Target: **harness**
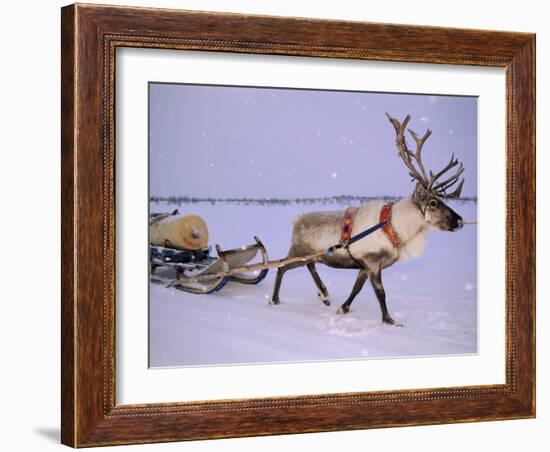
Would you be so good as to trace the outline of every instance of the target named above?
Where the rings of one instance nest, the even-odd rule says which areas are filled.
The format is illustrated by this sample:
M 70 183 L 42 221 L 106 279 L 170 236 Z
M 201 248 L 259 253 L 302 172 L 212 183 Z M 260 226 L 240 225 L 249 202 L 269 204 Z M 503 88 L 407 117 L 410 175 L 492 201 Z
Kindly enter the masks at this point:
M 348 247 L 352 238 L 351 234 L 353 229 L 353 223 L 355 215 L 358 209 L 357 207 L 349 207 L 345 210 L 341 225 L 341 233 L 340 242 L 346 247 Z
M 339 244 L 329 248 L 327 252 L 329 256 L 333 255 L 335 250 L 344 248 L 352 260 L 362 267 L 362 263 L 354 257 L 349 249 L 350 245 L 381 228 L 393 247 L 397 248 L 402 244 L 391 224 L 391 216 L 393 203 L 387 203 L 381 210 L 379 218 L 379 223 L 365 230 L 352 237 L 354 219 L 358 208 L 356 207 L 350 207 L 346 208 L 341 224 L 341 234 Z
M 390 241 L 395 248 L 400 246 L 401 242 L 394 230 L 391 223 L 392 209 L 393 203 L 389 203 L 384 205 L 380 213 L 380 221 L 385 223 L 382 229 L 386 236 Z

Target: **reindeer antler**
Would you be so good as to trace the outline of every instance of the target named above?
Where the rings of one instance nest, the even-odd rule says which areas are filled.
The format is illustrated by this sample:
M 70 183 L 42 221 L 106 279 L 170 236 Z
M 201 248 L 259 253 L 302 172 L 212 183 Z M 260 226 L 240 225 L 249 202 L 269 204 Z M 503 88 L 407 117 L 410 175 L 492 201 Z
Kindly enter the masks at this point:
M 447 194 L 446 191 L 457 182 L 464 169 L 463 164 L 458 162 L 458 160 L 454 158 L 454 154 L 452 154 L 450 161 L 442 170 L 435 174 L 430 171 L 430 179 L 428 189 L 440 197 L 447 198 L 459 198 L 464 182 L 464 177 L 460 182 L 458 186 L 454 192 Z M 456 166 L 459 165 L 457 171 L 450 177 L 442 182 L 436 183 L 441 176 Z
M 434 174 L 430 170 L 428 178 L 422 159 L 422 149 L 425 142 L 430 136 L 432 132 L 429 128 L 421 138 L 412 129 L 407 129 L 416 144 L 416 150 L 414 153 L 408 149 L 405 137 L 405 130 L 411 118 L 408 114 L 401 124 L 397 119 L 386 113 L 386 115 L 396 131 L 396 146 L 398 150 L 398 154 L 409 170 L 409 174 L 413 179 L 418 181 L 426 191 L 430 192 L 439 197 L 448 198 L 459 198 L 464 182 L 463 178 L 454 192 L 450 193 L 445 192 L 457 182 L 464 169 L 461 162 L 454 175 L 442 182 L 436 183 L 441 176 L 459 164 L 458 160 L 454 158 L 454 153 L 448 164 L 440 171 Z M 416 168 L 413 162 L 416 162 L 418 168 Z

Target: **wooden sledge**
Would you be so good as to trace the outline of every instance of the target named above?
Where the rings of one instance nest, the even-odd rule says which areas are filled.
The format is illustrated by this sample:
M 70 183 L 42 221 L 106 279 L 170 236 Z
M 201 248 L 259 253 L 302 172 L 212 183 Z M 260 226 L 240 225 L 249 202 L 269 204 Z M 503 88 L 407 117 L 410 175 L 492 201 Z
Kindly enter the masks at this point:
M 384 220 L 350 238 L 346 243 L 342 241 L 326 250 L 299 257 L 292 257 L 269 261 L 267 251 L 258 237 L 254 236 L 256 243 L 238 248 L 224 251 L 216 244 L 218 258 L 207 257 L 206 259 L 190 264 L 176 264 L 177 278 L 171 281 L 169 286 L 188 292 L 198 294 L 206 294 L 219 291 L 229 281 L 234 281 L 246 284 L 256 284 L 265 278 L 270 268 L 277 268 L 289 265 L 300 266 L 317 261 L 325 255 L 331 255 L 340 248 L 344 248 L 381 228 L 386 224 L 388 220 Z M 153 258 L 151 262 L 152 267 L 171 264 L 165 262 L 158 262 Z M 262 261 L 255 263 L 249 263 L 260 253 Z
M 154 273 L 153 268 L 168 266 L 174 267 L 176 271 L 176 279 L 169 282 L 168 286 L 191 293 L 200 294 L 207 294 L 216 292 L 223 288 L 227 282 L 234 281 L 243 284 L 257 284 L 266 277 L 268 270 L 265 266 L 268 262 L 268 255 L 264 245 L 258 237 L 254 237 L 256 243 L 250 245 L 228 250 L 222 250 L 220 246 L 216 245 L 217 258 L 209 256 L 205 258 L 184 263 L 170 261 L 170 256 L 159 257 L 159 247 L 156 247 L 156 255 L 151 259 L 152 273 Z M 245 265 L 260 256 L 260 261 L 253 264 Z

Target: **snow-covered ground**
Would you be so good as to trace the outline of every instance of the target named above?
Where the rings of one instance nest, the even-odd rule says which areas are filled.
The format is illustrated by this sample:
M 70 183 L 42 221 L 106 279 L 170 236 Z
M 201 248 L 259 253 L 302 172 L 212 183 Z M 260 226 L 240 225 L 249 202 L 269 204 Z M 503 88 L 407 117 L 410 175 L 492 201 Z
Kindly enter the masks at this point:
M 349 294 L 356 276 L 356 270 L 336 270 L 318 264 L 318 270 L 329 291 L 332 305 L 327 307 L 317 297 L 316 288 L 307 270 L 302 267 L 286 273 L 281 290 L 281 306 L 267 305 L 276 272 L 272 269 L 265 280 L 254 286 L 229 282 L 220 292 L 209 295 L 194 295 L 156 284 L 150 284 L 150 367 L 283 362 L 462 354 L 477 353 L 477 225 L 467 225 L 456 233 L 429 232 L 425 254 L 420 258 L 398 263 L 382 272 L 389 310 L 394 319 L 404 324 L 403 328 L 382 325 L 378 303 L 369 282 L 357 297 L 347 315 L 337 315 L 336 310 Z M 252 235 L 259 235 L 272 258 L 284 257 L 288 251 L 293 217 L 306 211 L 342 209 L 346 206 L 332 205 L 251 206 L 220 203 L 213 205 L 200 203 L 180 205 L 180 212 L 201 215 L 208 224 L 211 244 L 218 243 L 225 249 L 253 243 Z M 450 205 L 468 221 L 476 221 L 477 206 L 475 202 L 457 203 Z M 151 204 L 151 211 L 166 211 L 175 209 L 174 204 Z

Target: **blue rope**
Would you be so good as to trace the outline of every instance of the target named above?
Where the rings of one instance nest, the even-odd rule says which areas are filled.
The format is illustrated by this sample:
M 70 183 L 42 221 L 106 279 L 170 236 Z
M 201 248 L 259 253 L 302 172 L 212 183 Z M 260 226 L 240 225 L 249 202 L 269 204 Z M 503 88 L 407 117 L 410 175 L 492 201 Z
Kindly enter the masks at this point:
M 387 223 L 387 219 L 371 227 L 352 237 L 350 239 L 347 244 L 340 243 L 334 246 L 331 246 L 327 251 L 327 255 L 332 256 L 336 250 L 345 247 L 347 248 L 350 245 L 360 240 L 379 229 L 383 227 Z

